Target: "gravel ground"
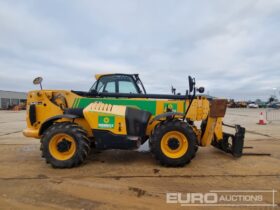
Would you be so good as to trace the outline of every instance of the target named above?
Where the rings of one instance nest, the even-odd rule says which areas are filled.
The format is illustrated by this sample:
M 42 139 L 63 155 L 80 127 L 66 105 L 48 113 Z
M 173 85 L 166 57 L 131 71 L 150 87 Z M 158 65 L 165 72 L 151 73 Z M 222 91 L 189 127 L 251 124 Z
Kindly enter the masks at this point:
M 150 153 L 146 151 L 145 146 L 139 151 L 122 151 L 116 150 L 93 153 L 83 166 L 71 169 L 54 169 L 41 158 L 39 150 L 39 140 L 26 138 L 20 133 L 25 126 L 25 112 L 18 112 L 0 111 L 0 209 L 114 209 L 185 209 L 178 204 L 166 204 L 166 192 L 199 193 L 206 193 L 212 190 L 279 190 L 275 195 L 275 202 L 279 206 L 280 198 L 279 194 L 280 186 L 280 122 L 273 122 L 262 126 L 257 124 L 260 112 L 266 110 L 256 109 L 228 109 L 225 119 L 225 123 L 237 123 L 243 125 L 247 129 L 245 146 L 252 146 L 252 149 L 245 149 L 249 152 L 270 153 L 272 156 L 246 156 L 236 159 L 212 147 L 200 148 L 194 160 L 188 165 L 182 168 L 167 168 L 159 166 Z M 271 203 L 271 193 L 262 193 L 265 204 Z M 234 207 L 225 207 L 225 209 L 237 209 Z M 194 207 L 198 209 L 205 209 L 205 207 Z

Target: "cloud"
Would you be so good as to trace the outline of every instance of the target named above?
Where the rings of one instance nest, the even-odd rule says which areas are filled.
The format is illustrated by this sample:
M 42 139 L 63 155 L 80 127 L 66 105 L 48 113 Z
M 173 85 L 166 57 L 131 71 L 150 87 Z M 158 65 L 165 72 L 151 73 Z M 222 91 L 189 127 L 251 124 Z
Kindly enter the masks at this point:
M 74 89 L 87 90 L 93 82 L 94 73 L 112 72 L 139 73 L 148 91 L 155 93 L 170 93 L 170 85 L 176 86 L 177 90 L 184 93 L 187 86 L 187 75 L 196 76 L 198 85 L 205 86 L 207 91 L 216 96 L 240 99 L 253 99 L 258 98 L 267 99 L 272 92 L 272 87 L 280 88 L 279 82 L 280 38 L 280 4 L 278 0 L 243 1 L 239 0 L 231 2 L 218 0 L 209 2 L 201 1 L 132 1 L 128 0 L 116 1 L 62 1 L 34 1 L 30 0 L 23 2 L 14 0 L 0 3 L 0 89 L 26 91 L 35 87 L 31 84 L 33 78 L 39 75 L 44 76 L 44 85 L 48 88 Z

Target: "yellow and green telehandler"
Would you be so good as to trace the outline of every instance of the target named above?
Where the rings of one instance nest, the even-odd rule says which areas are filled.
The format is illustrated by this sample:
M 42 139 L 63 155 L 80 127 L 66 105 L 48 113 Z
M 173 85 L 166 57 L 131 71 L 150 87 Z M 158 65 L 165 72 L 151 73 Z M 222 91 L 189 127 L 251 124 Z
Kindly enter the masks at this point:
M 28 92 L 26 117 L 27 127 L 22 133 L 27 137 L 37 138 L 41 140 L 42 157 L 55 168 L 69 168 L 81 165 L 87 158 L 92 148 L 100 150 L 113 149 L 137 149 L 148 140 L 150 149 L 161 165 L 174 167 L 183 166 L 193 159 L 199 147 L 211 145 L 236 157 L 242 157 L 245 129 L 239 125 L 234 125 L 235 133 L 231 134 L 223 132 L 223 118 L 226 112 L 227 100 L 211 98 L 201 94 L 205 91 L 203 87 L 197 88 L 195 84 L 195 78 L 188 76 L 189 88 L 186 94 L 176 94 L 174 87 L 171 94 L 147 94 L 143 84 L 137 74 L 101 74 L 96 76 L 96 81 L 89 91 L 48 90 L 42 89 L 42 78 L 36 78 L 32 83 L 41 85 L 41 89 Z

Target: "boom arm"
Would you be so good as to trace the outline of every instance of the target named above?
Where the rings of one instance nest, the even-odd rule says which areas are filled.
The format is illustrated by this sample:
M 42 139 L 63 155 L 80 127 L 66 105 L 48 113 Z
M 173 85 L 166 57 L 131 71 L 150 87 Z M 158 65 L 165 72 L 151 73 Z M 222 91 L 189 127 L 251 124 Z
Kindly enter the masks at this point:
M 210 109 L 207 121 L 205 130 L 201 139 L 200 145 L 202 146 L 206 146 L 210 145 L 216 131 L 218 132 L 216 132 L 220 138 L 222 138 L 222 134 L 221 123 L 222 119 L 221 118 L 225 116 L 227 101 L 223 99 L 215 99 L 210 102 Z
M 232 126 L 226 125 L 222 123 L 222 118 L 224 117 L 226 109 L 226 104 L 227 104 L 226 100 L 213 100 L 210 104 L 210 110 L 206 124 L 205 129 L 200 141 L 200 146 L 207 146 L 211 144 L 215 147 L 225 152 L 230 153 L 234 156 L 238 157 L 242 156 L 243 148 L 244 141 L 245 129 L 239 125 Z M 236 130 L 235 134 L 224 133 L 222 129 L 223 125 L 234 128 Z M 231 142 L 229 141 L 231 138 Z

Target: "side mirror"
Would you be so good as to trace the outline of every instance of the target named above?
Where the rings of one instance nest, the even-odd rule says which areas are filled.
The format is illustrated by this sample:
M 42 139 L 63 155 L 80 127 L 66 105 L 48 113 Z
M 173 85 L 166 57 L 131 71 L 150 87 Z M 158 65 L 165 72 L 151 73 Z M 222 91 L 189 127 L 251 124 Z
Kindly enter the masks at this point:
M 173 95 L 176 95 L 176 87 L 175 89 L 172 85 L 171 87 L 171 91 Z
M 42 84 L 43 78 L 42 77 L 38 77 L 34 79 L 33 82 L 34 85 L 40 85 L 41 91 L 42 89 Z
M 193 92 L 195 84 L 195 79 L 190 76 L 188 76 L 189 86 L 189 93 Z
M 196 90 L 200 93 L 204 93 L 205 89 L 204 87 L 200 87 Z

